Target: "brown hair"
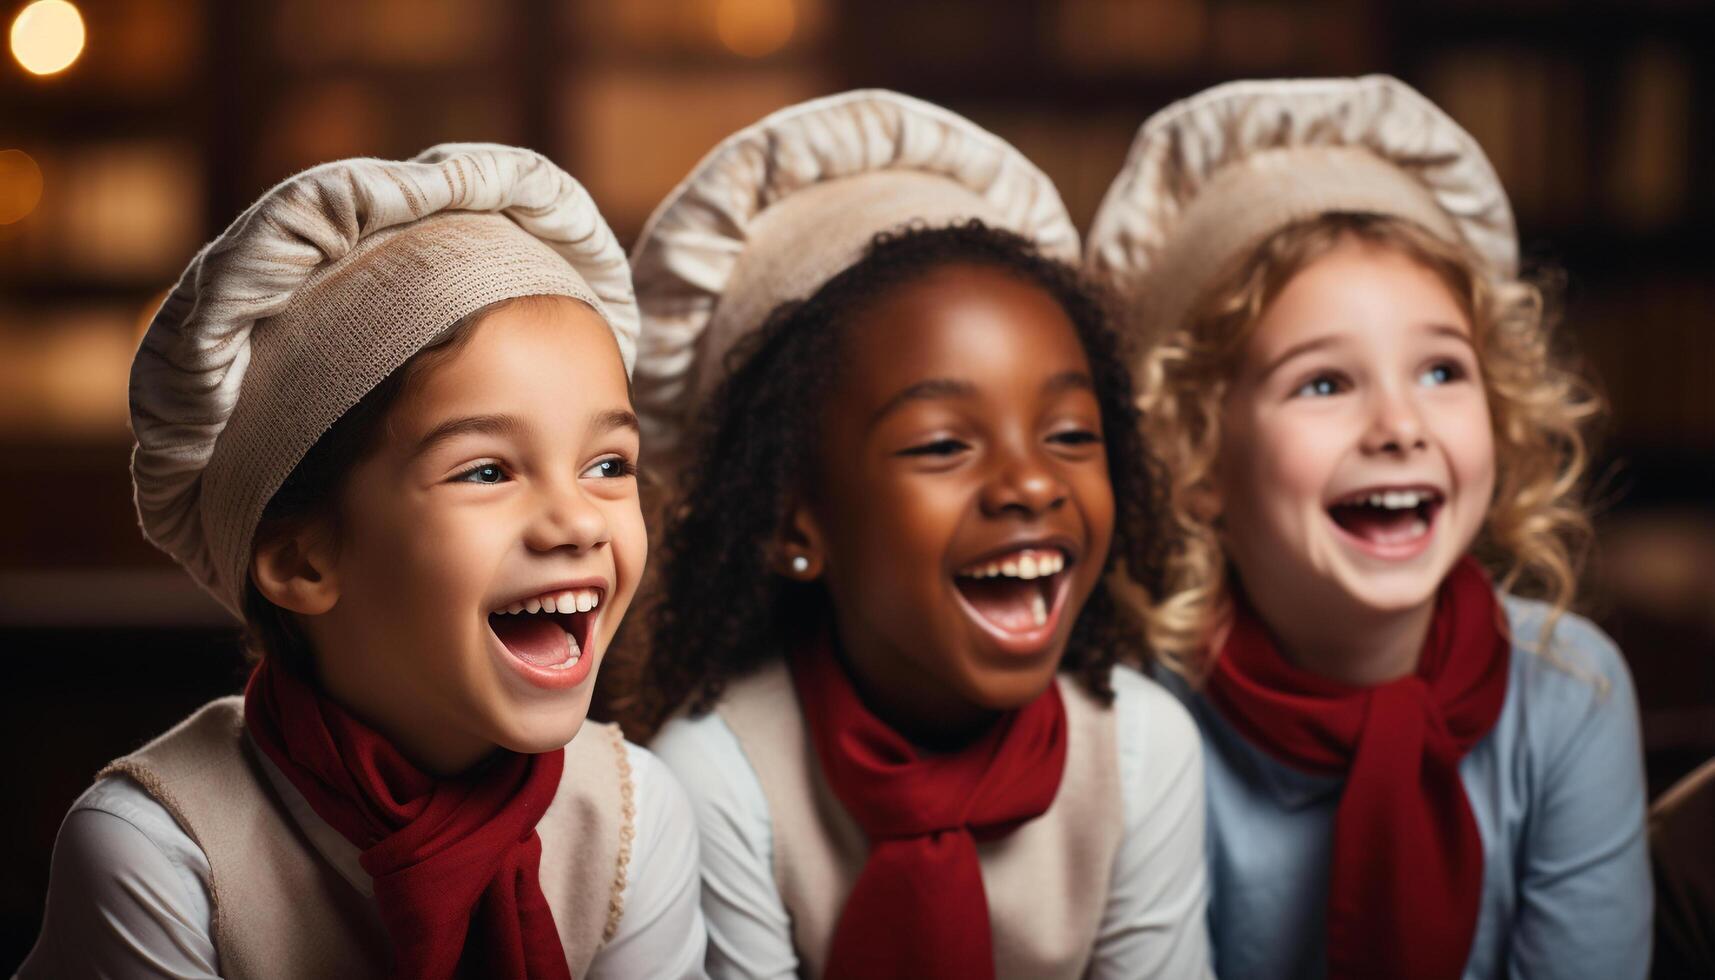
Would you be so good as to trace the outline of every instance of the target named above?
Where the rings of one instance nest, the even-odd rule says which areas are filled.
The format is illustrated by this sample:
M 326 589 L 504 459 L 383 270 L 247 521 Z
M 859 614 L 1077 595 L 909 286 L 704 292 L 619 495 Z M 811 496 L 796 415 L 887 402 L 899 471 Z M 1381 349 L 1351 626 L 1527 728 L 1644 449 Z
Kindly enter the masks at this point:
M 1527 281 L 1492 276 L 1469 248 L 1445 241 L 1406 219 L 1374 214 L 1329 213 L 1282 228 L 1233 263 L 1204 293 L 1182 326 L 1153 348 L 1143 362 L 1141 405 L 1150 442 L 1173 475 L 1168 491 L 1174 547 L 1167 569 L 1167 587 L 1144 611 L 1150 642 L 1165 664 L 1197 683 L 1211 665 L 1210 638 L 1231 612 L 1230 572 L 1208 504 L 1212 470 L 1221 445 L 1221 406 L 1245 343 L 1265 310 L 1299 271 L 1351 239 L 1404 254 L 1438 276 L 1469 317 L 1494 431 L 1497 476 L 1495 494 L 1474 550 L 1499 577 L 1500 588 L 1538 594 L 1554 607 L 1539 637 L 1544 649 L 1558 619 L 1571 605 L 1591 528 L 1580 494 L 1589 458 L 1583 428 L 1602 408 L 1591 389 L 1552 355 L 1541 290 Z

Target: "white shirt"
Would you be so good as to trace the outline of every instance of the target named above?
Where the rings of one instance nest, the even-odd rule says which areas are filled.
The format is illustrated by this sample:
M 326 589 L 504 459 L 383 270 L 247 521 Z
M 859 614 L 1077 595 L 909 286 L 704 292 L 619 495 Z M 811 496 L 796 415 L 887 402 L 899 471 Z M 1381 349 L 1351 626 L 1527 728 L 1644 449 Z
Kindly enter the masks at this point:
M 55 846 L 42 934 L 17 975 L 22 978 L 76 976 L 218 978 L 209 893 L 210 867 L 206 855 L 162 805 L 128 777 L 103 778 L 81 796 L 63 823 Z M 697 899 L 698 850 L 691 805 L 673 775 L 649 751 L 627 743 L 636 807 L 636 834 L 623 892 L 624 910 L 616 936 L 600 950 L 590 968 L 589 978 L 703 977 L 705 929 Z M 361 894 L 372 895 L 371 879 L 357 862 L 358 850 L 315 814 L 301 794 L 270 766 L 267 775 L 312 844 Z
M 1122 666 L 1114 671 L 1116 738 L 1125 832 L 1114 866 L 1104 913 L 1086 976 L 1094 978 L 1188 978 L 1208 975 L 1209 950 L 1205 919 L 1207 897 L 1204 857 L 1204 776 L 1199 734 L 1188 713 L 1160 685 Z M 702 900 L 709 931 L 707 966 L 711 977 L 790 978 L 798 975 L 790 922 L 772 872 L 771 818 L 758 778 L 733 732 L 715 712 L 693 719 L 678 718 L 666 725 L 651 746 L 689 792 L 702 837 Z

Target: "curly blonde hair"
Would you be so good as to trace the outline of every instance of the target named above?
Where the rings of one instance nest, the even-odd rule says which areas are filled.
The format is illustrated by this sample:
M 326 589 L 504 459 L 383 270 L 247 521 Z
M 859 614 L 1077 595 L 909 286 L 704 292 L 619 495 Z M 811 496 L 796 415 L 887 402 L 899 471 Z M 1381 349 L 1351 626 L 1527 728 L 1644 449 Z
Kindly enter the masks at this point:
M 1497 576 L 1501 589 L 1537 595 L 1553 605 L 1539 640 L 1544 650 L 1558 618 L 1570 607 L 1592 530 L 1581 492 L 1589 457 L 1584 428 L 1602 409 L 1589 385 L 1553 357 L 1541 290 L 1529 282 L 1492 276 L 1472 251 L 1439 238 L 1411 221 L 1392 216 L 1335 212 L 1287 225 L 1232 263 L 1203 294 L 1181 328 L 1154 346 L 1143 361 L 1140 400 L 1146 434 L 1173 476 L 1168 490 L 1173 544 L 1164 591 L 1142 610 L 1150 643 L 1163 663 L 1195 683 L 1203 681 L 1213 660 L 1211 642 L 1231 614 L 1230 570 L 1217 533 L 1211 480 L 1221 441 L 1222 404 L 1246 341 L 1265 310 L 1297 273 L 1348 240 L 1396 250 L 1437 274 L 1469 316 L 1495 435 L 1496 491 L 1474 551 Z

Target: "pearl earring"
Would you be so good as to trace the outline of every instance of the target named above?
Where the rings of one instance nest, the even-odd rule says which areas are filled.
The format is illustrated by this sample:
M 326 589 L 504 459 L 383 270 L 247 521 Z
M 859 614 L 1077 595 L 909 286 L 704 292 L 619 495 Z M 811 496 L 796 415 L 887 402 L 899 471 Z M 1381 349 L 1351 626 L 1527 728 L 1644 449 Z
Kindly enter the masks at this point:
M 809 560 L 806 556 L 798 555 L 792 558 L 791 563 L 791 567 L 794 573 L 802 575 L 809 570 Z

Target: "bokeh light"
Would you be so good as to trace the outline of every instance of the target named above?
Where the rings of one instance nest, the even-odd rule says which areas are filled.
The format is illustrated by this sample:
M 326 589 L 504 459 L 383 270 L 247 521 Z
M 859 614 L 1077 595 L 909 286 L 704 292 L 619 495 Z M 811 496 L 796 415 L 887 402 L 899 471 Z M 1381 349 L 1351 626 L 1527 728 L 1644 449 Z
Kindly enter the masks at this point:
M 86 36 L 83 20 L 77 8 L 66 0 L 38 0 L 25 8 L 13 22 L 10 33 L 10 44 L 13 55 L 26 70 L 38 75 L 50 75 L 64 70 L 76 61 L 83 50 Z
M 777 52 L 791 40 L 797 23 L 794 0 L 719 0 L 715 13 L 716 34 L 728 50 L 743 57 L 760 58 Z
M 0 225 L 10 225 L 29 215 L 40 201 L 43 185 L 42 173 L 36 161 L 21 150 L 9 149 L 0 151 Z

